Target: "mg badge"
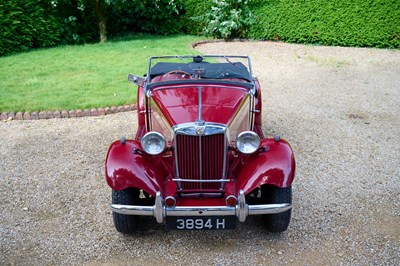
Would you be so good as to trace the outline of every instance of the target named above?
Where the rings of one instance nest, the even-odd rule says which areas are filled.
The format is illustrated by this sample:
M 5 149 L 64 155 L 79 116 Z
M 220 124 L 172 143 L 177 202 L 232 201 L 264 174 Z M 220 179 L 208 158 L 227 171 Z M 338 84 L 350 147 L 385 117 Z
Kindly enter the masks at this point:
M 199 135 L 204 135 L 205 131 L 205 126 L 196 126 L 196 134 Z

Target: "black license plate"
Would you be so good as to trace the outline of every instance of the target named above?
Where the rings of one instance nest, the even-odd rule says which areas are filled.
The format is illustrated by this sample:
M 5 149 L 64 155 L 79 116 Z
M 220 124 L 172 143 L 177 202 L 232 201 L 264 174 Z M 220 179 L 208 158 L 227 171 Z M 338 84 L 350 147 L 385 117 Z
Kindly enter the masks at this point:
M 167 230 L 219 230 L 234 229 L 236 226 L 236 216 L 217 216 L 219 217 L 213 216 L 187 216 L 183 217 L 173 216 L 167 216 L 166 219 L 166 226 L 165 224 Z

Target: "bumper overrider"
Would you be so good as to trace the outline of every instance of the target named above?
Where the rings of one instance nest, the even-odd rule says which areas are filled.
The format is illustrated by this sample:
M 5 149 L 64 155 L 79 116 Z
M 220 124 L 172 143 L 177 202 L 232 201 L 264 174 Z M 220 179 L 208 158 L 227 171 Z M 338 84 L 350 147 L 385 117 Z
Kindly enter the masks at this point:
M 238 196 L 238 203 L 234 206 L 209 206 L 179 207 L 181 206 L 173 207 L 164 206 L 164 202 L 160 192 L 156 192 L 155 205 L 151 206 L 142 206 L 126 205 L 112 204 L 111 207 L 112 211 L 116 213 L 128 215 L 149 216 L 154 216 L 158 223 L 163 223 L 167 216 L 236 216 L 240 222 L 245 222 L 247 216 L 252 215 L 273 214 L 285 212 L 291 209 L 292 205 L 288 203 L 276 204 L 248 205 L 246 202 L 244 193 L 241 189 Z

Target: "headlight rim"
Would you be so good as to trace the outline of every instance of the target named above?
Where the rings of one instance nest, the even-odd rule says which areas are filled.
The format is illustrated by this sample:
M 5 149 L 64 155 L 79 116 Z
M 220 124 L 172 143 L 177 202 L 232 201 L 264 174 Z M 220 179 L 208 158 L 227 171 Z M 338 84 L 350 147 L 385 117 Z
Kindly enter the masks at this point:
M 243 154 L 248 155 L 253 154 L 258 150 L 259 150 L 261 143 L 260 136 L 259 138 L 258 134 L 253 131 L 244 131 L 240 133 L 239 133 L 235 140 L 235 146 L 238 151 Z M 250 152 L 245 152 L 241 150 L 240 149 L 238 146 L 238 140 L 239 142 L 241 137 L 242 139 L 245 135 L 249 135 L 248 134 L 256 138 L 256 139 L 258 143 L 257 147 L 252 151 Z
M 160 133 L 156 131 L 150 131 L 143 135 L 143 136 L 140 141 L 141 145 L 142 148 L 145 153 L 150 155 L 154 156 L 158 155 L 162 153 L 166 150 L 166 140 L 164 136 Z M 155 153 L 150 152 L 146 147 L 146 145 L 144 145 L 144 141 L 146 141 L 151 135 L 155 135 L 159 137 L 160 141 L 161 139 L 163 144 L 162 147 L 163 147 L 159 152 Z

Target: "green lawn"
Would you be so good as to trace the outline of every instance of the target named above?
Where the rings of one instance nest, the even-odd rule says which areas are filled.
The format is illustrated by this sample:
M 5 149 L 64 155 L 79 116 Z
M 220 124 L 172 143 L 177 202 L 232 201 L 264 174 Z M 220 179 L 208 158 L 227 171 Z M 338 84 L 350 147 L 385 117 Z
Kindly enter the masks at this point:
M 197 54 L 194 50 L 190 48 L 190 43 L 200 40 L 200 37 L 179 35 L 179 36 L 145 36 L 127 38 L 111 41 L 105 44 L 94 44 L 78 46 L 65 46 L 28 52 L 0 58 L 0 112 L 7 111 L 27 111 L 84 109 L 89 108 L 128 104 L 136 101 L 136 86 L 128 83 L 127 78 L 128 73 L 143 75 L 146 70 L 149 55 L 158 55 Z

